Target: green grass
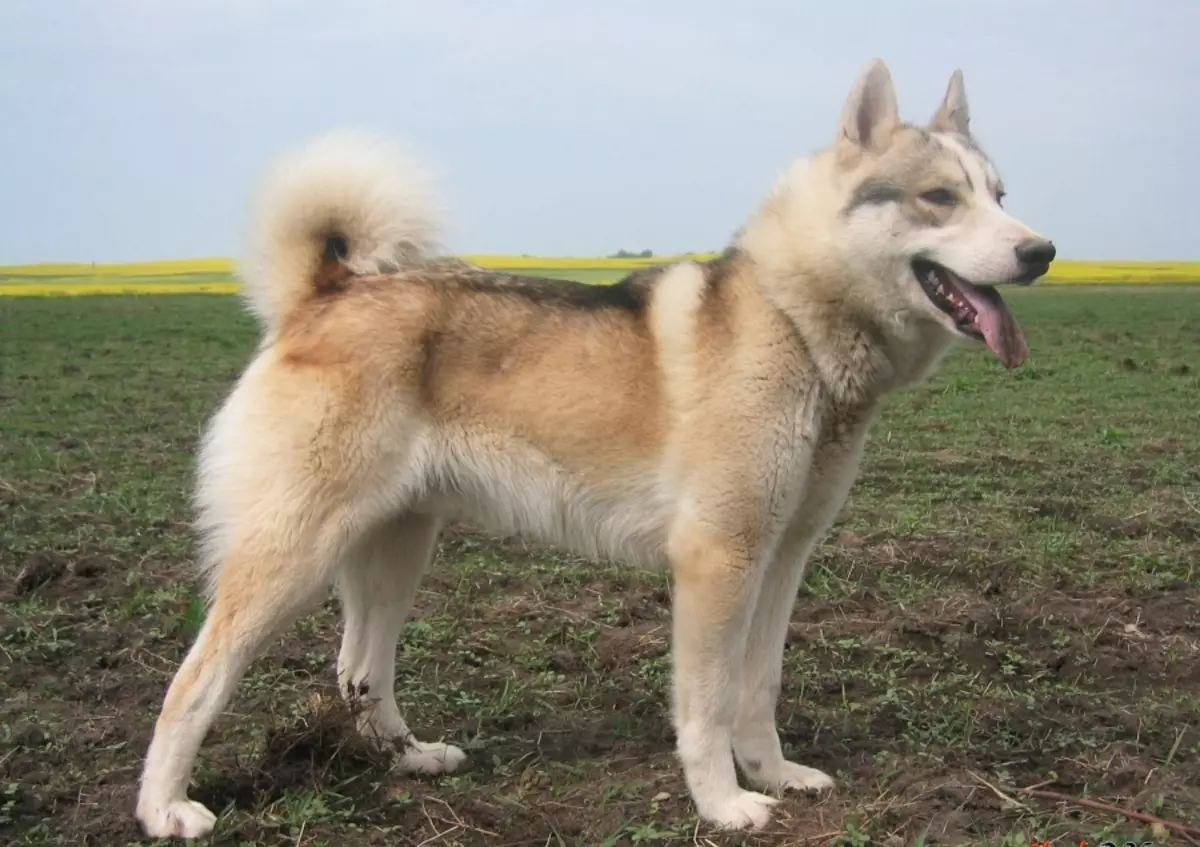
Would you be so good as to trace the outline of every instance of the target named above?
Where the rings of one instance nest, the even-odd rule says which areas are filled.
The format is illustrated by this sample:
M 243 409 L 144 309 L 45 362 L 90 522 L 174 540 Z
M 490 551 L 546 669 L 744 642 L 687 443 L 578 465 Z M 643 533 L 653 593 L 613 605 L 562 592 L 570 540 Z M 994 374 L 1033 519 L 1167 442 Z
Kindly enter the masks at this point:
M 1011 296 L 1033 351 L 1029 363 L 1010 374 L 980 347 L 957 351 L 931 383 L 893 398 L 874 428 L 863 470 L 842 518 L 820 550 L 794 617 L 779 718 L 786 752 L 836 775 L 840 786 L 827 798 L 788 798 L 766 834 L 726 837 L 697 826 L 673 753 L 667 710 L 669 587 L 666 575 L 597 565 L 456 528 L 447 534 L 404 637 L 397 673 L 397 696 L 422 738 L 452 738 L 473 752 L 474 769 L 436 782 L 401 778 L 349 731 L 332 682 L 338 639 L 336 601 L 301 621 L 253 668 L 202 750 L 193 795 L 223 813 L 213 843 L 333 845 L 802 843 L 867 844 L 1029 844 L 1033 838 L 1097 844 L 1105 834 L 1144 840 L 1147 830 L 1118 816 L 1014 793 L 1017 788 L 1050 781 L 1049 789 L 1200 825 L 1200 288 L 1039 288 Z M 203 422 L 249 358 L 256 330 L 233 298 L 216 296 L 0 299 L 0 838 L 21 845 L 121 845 L 139 840 L 132 818 L 138 770 L 164 690 L 202 616 L 192 579 L 189 495 L 192 455 Z M 1006 804 L 984 781 L 1018 801 Z

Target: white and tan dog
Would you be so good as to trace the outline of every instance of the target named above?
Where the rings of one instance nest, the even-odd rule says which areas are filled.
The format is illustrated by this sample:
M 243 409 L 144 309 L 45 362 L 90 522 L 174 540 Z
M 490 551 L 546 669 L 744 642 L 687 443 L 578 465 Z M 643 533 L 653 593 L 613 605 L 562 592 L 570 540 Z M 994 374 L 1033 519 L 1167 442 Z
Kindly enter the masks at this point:
M 143 772 L 136 817 L 150 836 L 202 836 L 213 828 L 214 814 L 186 797 L 190 770 L 206 732 L 263 646 L 336 583 L 346 620 L 337 673 L 345 696 L 373 699 L 360 729 L 394 744 L 402 771 L 452 772 L 466 760 L 459 748 L 415 740 L 395 702 L 393 668 L 397 639 L 445 518 L 463 518 L 588 555 L 642 564 L 669 563 L 673 577 L 673 716 L 682 771 L 700 817 L 726 827 L 763 826 L 782 789 L 826 789 L 830 776 L 784 758 L 774 721 L 785 635 L 807 558 L 839 510 L 852 484 L 870 423 L 884 394 L 926 377 L 958 338 L 982 339 L 1009 368 L 1024 360 L 1026 343 L 996 286 L 1029 283 L 1046 272 L 1055 248 L 1001 209 L 1003 190 L 995 168 L 970 136 L 962 76 L 955 72 L 939 111 L 926 129 L 901 122 L 888 70 L 875 61 L 856 83 L 830 148 L 792 165 L 721 258 L 644 270 L 611 287 L 505 275 L 436 259 L 437 224 L 429 181 L 408 155 L 362 135 L 334 134 L 281 161 L 265 185 L 244 277 L 249 300 L 265 325 L 261 347 L 205 433 L 197 499 L 211 603 L 203 629 L 168 690 Z M 739 787 L 737 766 L 754 789 Z

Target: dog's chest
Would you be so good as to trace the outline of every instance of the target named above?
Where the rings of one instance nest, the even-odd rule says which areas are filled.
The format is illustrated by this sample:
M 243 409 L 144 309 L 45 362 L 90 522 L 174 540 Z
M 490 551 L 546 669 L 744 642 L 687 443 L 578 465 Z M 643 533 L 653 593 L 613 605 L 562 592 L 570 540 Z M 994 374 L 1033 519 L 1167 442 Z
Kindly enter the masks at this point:
M 868 430 L 874 414 L 874 406 L 838 404 L 825 397 L 806 419 L 797 415 L 796 432 L 796 449 L 785 488 L 779 491 L 773 511 L 778 531 L 798 522 L 812 525 L 816 530 L 827 526 L 841 508 L 856 477 Z

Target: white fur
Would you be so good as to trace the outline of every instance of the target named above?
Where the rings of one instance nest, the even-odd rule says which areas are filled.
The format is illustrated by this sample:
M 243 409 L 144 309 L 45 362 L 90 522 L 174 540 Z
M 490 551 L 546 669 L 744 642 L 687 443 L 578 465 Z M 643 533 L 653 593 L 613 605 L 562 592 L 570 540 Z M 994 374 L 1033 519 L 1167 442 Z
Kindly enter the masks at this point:
M 674 411 L 681 413 L 694 401 L 691 374 L 695 373 L 694 350 L 696 344 L 695 321 L 697 311 L 702 301 L 705 285 L 705 276 L 696 264 L 684 261 L 670 268 L 659 281 L 650 316 L 654 334 L 657 341 L 660 366 L 665 374 L 664 385 L 669 393 L 667 400 Z
M 421 485 L 413 495 L 423 510 L 470 521 L 502 534 L 523 534 L 540 542 L 564 548 L 591 559 L 611 559 L 645 567 L 661 565 L 670 518 L 676 507 L 669 484 L 652 465 L 623 476 L 585 482 L 572 477 L 542 452 L 514 441 L 499 441 L 482 433 L 442 433 L 417 447 L 409 472 Z
M 244 282 L 244 295 L 270 331 L 281 316 L 308 297 L 325 235 L 334 229 L 347 240 L 351 253 L 346 263 L 357 273 L 374 273 L 394 268 L 406 253 L 425 254 L 437 250 L 441 237 L 440 213 L 435 197 L 434 174 L 410 151 L 396 143 L 361 131 L 345 130 L 330 133 L 279 159 L 269 171 L 253 205 L 246 257 L 239 270 Z

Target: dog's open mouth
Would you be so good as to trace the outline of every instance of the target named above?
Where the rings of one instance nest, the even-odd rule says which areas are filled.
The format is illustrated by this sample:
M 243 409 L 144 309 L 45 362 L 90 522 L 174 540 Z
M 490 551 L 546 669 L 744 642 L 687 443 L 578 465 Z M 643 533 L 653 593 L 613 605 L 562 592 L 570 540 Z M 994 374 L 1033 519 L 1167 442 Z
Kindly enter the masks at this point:
M 945 267 L 929 260 L 917 258 L 912 261 L 913 272 L 932 303 L 951 318 L 959 332 L 967 337 L 984 342 L 1008 368 L 1015 368 L 1025 360 L 1028 351 L 1022 331 L 995 287 L 969 283 Z

